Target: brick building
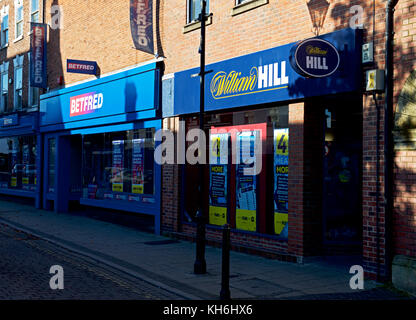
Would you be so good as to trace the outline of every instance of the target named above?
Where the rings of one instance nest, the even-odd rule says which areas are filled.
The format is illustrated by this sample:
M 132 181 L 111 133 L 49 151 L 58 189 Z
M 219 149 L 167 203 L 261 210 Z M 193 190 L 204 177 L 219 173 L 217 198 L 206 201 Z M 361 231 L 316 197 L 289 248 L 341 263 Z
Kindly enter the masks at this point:
M 233 249 L 301 263 L 306 257 L 339 254 L 358 255 L 361 259 L 368 277 L 388 278 L 393 264 L 393 275 L 412 271 L 407 267 L 416 256 L 416 212 L 414 190 L 416 154 L 414 150 L 414 76 L 415 10 L 414 1 L 398 1 L 394 19 L 394 157 L 390 167 L 391 175 L 384 169 L 384 93 L 365 93 L 365 71 L 372 69 L 385 70 L 386 1 L 289 0 L 210 1 L 208 5 L 206 36 L 206 61 L 208 70 L 205 93 L 206 103 L 205 130 L 211 130 L 207 143 L 207 157 L 217 161 L 219 154 L 212 154 L 212 149 L 232 151 L 233 142 L 242 153 L 243 144 L 260 139 L 263 152 L 260 160 L 262 169 L 256 177 L 247 178 L 240 174 L 244 166 L 229 159 L 227 164 L 219 162 L 205 166 L 204 208 L 208 243 L 219 244 L 221 240 L 221 224 L 230 223 Z M 200 33 L 199 2 L 191 0 L 153 1 L 153 27 L 156 56 L 135 49 L 131 34 L 129 1 L 92 1 L 60 0 L 33 1 L 3 0 L 0 4 L 2 23 L 1 73 L 7 70 L 8 97 L 0 130 L 1 139 L 32 135 L 38 150 L 25 161 L 24 140 L 18 152 L 10 145 L 4 145 L 1 193 L 35 198 L 37 207 L 66 211 L 72 202 L 153 216 L 157 233 L 194 240 L 196 229 L 194 217 L 198 207 L 198 169 L 190 164 L 153 164 L 152 155 L 159 142 L 154 142 L 154 134 L 160 127 L 174 131 L 177 143 L 186 140 L 181 131 L 198 127 L 199 85 L 198 74 Z M 46 89 L 29 89 L 29 16 L 49 24 L 47 44 L 48 85 Z M 332 74 L 308 75 L 296 68 L 296 62 L 290 61 L 294 48 L 302 48 L 301 40 L 317 36 L 339 63 Z M 99 65 L 96 75 L 67 72 L 67 59 L 94 61 Z M 73 100 L 76 105 L 85 94 L 100 105 L 93 113 L 81 114 L 70 110 Z M 23 163 L 37 166 L 27 181 L 25 174 L 12 174 L 12 168 Z M 373 43 L 373 62 L 362 63 L 361 46 L 367 43 Z M 385 203 L 385 177 L 390 178 L 392 202 Z M 15 87 L 17 77 L 14 70 L 23 64 L 22 89 Z M 328 57 L 326 62 L 315 60 L 316 69 L 332 68 Z M 53 28 L 59 13 L 55 6 L 59 6 L 61 28 Z M 15 35 L 22 20 L 22 39 Z M 2 43 L 8 29 L 8 47 Z M 23 7 L 23 21 L 17 8 Z M 43 94 L 37 103 L 38 90 Z M 22 90 L 22 102 L 17 98 Z M 223 82 L 222 92 L 217 86 Z

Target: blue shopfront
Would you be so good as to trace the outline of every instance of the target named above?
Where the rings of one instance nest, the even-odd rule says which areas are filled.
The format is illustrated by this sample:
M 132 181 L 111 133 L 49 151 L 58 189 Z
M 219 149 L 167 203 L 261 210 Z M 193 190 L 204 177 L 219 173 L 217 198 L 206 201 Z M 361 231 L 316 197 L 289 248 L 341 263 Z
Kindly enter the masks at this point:
M 41 186 L 39 178 L 41 165 L 41 137 L 38 124 L 40 115 L 36 112 L 24 112 L 14 113 L 0 117 L 0 194 L 34 199 L 35 205 L 38 209 L 41 205 Z
M 159 99 L 160 71 L 157 62 L 151 62 L 137 67 L 42 95 L 40 99 L 40 131 L 43 136 L 43 207 L 57 211 L 67 211 L 70 203 L 79 203 L 84 206 L 98 207 L 154 216 L 154 231 L 160 233 L 160 167 L 154 160 L 154 151 L 156 147 L 154 139 L 155 132 L 162 127 L 159 112 Z
M 328 243 L 340 245 L 360 242 L 362 222 L 360 218 L 360 187 L 362 128 L 361 53 L 362 31 L 348 28 L 314 38 L 269 49 L 207 65 L 204 126 L 210 137 L 206 152 L 209 163 L 205 170 L 206 184 L 204 198 L 207 224 L 213 231 L 227 222 L 240 237 L 235 237 L 234 245 L 241 239 L 250 239 L 250 245 L 258 246 L 262 241 L 271 241 L 270 247 L 282 252 L 297 253 L 299 247 L 296 242 L 299 237 L 299 229 L 304 230 L 304 237 L 310 238 L 309 246 Z M 199 67 L 175 73 L 163 80 L 163 117 L 178 117 L 184 121 L 186 130 L 199 127 L 199 78 L 192 76 L 198 73 Z M 198 209 L 198 200 L 193 191 L 198 189 L 198 168 L 185 163 L 183 174 L 181 211 L 182 231 L 191 233 L 193 217 Z M 253 158 L 255 150 L 260 147 L 262 156 L 254 159 L 249 166 L 259 168 L 255 176 L 248 176 L 243 173 L 247 165 L 244 159 Z M 250 152 L 244 153 L 244 145 L 250 146 Z M 225 152 L 225 163 L 221 155 Z

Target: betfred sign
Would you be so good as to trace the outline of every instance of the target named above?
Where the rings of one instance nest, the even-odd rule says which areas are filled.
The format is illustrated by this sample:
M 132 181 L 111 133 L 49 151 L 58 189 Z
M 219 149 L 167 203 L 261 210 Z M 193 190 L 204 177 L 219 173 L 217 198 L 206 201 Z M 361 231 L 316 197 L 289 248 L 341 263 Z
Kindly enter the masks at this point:
M 96 111 L 102 108 L 104 100 L 103 93 L 92 92 L 76 96 L 70 98 L 70 117 L 88 114 Z
M 94 61 L 89 61 L 77 60 L 67 59 L 67 72 L 72 73 L 76 73 L 89 74 L 96 75 L 97 71 L 97 63 Z
M 322 39 L 314 38 L 310 38 L 302 41 L 292 48 L 290 60 L 292 66 L 296 72 L 305 77 L 317 78 L 330 76 L 332 74 L 337 70 L 340 63 L 340 56 L 334 45 L 329 42 Z
M 38 23 L 31 23 L 32 38 L 31 39 L 31 50 L 30 73 L 30 85 L 33 87 L 47 88 L 47 71 L 46 48 L 46 35 L 47 25 Z

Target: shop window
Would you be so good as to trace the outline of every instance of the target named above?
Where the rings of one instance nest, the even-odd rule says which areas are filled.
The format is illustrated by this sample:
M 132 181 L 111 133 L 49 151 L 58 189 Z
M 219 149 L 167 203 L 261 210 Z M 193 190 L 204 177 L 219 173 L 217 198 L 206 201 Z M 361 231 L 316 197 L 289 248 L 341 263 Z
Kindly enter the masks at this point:
M 83 164 L 82 168 L 83 186 L 83 197 L 91 199 L 121 200 L 143 202 L 154 202 L 153 196 L 155 188 L 154 183 L 154 128 L 146 128 L 121 132 L 117 132 L 88 135 L 83 136 Z
M 2 16 L 1 27 L 1 46 L 4 47 L 8 45 L 9 37 L 9 14 L 7 13 Z M 7 11 L 8 13 L 8 9 Z
M 199 16 L 201 12 L 201 0 L 188 0 L 188 16 L 187 23 L 189 23 L 194 22 L 199 20 Z M 207 15 L 209 12 L 209 0 L 207 0 L 206 11 Z
M 20 40 L 23 36 L 23 0 L 15 0 L 15 40 Z
M 36 159 L 37 153 L 36 138 L 33 136 L 23 136 L 19 137 L 13 137 L 0 139 L 0 188 L 22 189 L 28 191 L 35 191 L 37 182 Z
M 205 193 L 203 197 L 207 223 L 220 226 L 227 223 L 237 230 L 275 235 L 283 240 L 287 240 L 288 216 L 288 161 L 289 149 L 288 106 L 282 106 L 254 110 L 209 114 L 205 118 L 205 128 L 210 141 L 207 150 L 209 164 L 205 166 Z M 186 164 L 185 169 L 185 198 L 184 215 L 185 221 L 192 221 L 199 207 L 199 202 L 195 192 L 198 188 L 198 166 Z M 185 121 L 187 130 L 198 128 L 198 117 L 186 117 Z
M 35 23 L 39 22 L 39 0 L 31 0 L 31 22 L 35 22 Z

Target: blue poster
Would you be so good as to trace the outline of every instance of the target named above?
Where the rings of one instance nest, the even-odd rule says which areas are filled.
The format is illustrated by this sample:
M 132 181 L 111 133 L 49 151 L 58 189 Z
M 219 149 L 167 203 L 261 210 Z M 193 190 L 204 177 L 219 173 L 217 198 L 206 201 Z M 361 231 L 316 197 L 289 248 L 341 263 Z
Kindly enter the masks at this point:
M 288 151 L 289 133 L 288 128 L 283 128 L 279 129 L 274 129 L 274 202 L 274 209 L 275 213 L 274 220 L 274 229 L 276 234 L 280 236 L 281 239 L 287 240 L 288 236 L 288 159 Z

